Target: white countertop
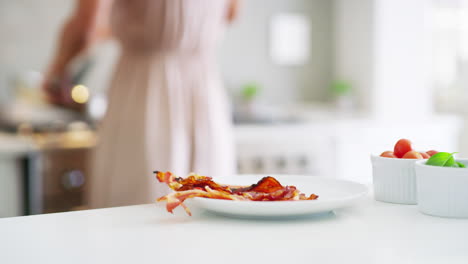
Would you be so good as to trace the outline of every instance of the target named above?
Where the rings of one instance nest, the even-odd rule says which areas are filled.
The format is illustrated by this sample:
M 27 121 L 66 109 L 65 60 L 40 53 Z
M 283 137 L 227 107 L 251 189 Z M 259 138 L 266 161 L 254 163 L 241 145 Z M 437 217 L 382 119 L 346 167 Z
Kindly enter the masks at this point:
M 208 263 L 372 263 L 385 264 L 428 263 L 468 264 L 468 219 L 447 219 L 428 216 L 419 213 L 416 206 L 388 204 L 375 201 L 368 197 L 357 206 L 329 213 L 292 220 L 251 220 L 227 218 L 194 209 L 194 216 L 188 217 L 179 209 L 175 215 L 168 214 L 162 205 L 153 204 L 65 213 L 0 219 L 0 263 Z

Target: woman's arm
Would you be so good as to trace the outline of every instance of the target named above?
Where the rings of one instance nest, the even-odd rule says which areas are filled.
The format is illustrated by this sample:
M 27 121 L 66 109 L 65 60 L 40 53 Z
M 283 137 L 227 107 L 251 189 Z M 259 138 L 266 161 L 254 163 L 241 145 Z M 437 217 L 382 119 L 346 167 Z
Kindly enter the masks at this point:
M 44 87 L 49 99 L 53 103 L 62 103 L 64 98 L 62 89 L 66 78 L 66 70 L 71 61 L 78 55 L 85 50 L 99 38 L 102 31 L 103 20 L 102 16 L 106 16 L 109 12 L 112 0 L 77 0 L 77 6 L 69 19 L 65 23 L 58 41 L 58 47 L 50 65 L 45 78 Z

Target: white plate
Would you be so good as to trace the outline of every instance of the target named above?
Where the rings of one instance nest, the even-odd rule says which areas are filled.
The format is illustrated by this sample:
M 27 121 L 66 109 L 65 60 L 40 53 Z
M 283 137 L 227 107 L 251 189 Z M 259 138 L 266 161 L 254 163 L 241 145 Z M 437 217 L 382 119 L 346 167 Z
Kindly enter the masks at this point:
M 299 191 L 306 194 L 307 196 L 313 193 L 320 196 L 317 200 L 297 201 L 238 201 L 214 199 L 202 198 L 198 197 L 193 199 L 193 204 L 198 207 L 218 214 L 241 217 L 281 217 L 307 215 L 315 213 L 328 212 L 333 210 L 351 205 L 360 198 L 367 194 L 367 187 L 361 184 L 349 181 L 311 176 L 273 175 L 283 186 L 292 185 L 297 187 Z M 237 185 L 249 185 L 255 183 L 266 175 L 241 175 L 227 180 L 219 181 L 219 183 Z

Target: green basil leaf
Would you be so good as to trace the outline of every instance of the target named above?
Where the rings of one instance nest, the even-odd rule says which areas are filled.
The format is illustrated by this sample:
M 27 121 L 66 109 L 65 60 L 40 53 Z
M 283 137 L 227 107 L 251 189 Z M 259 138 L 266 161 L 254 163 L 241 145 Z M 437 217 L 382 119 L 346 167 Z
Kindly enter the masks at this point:
M 444 165 L 444 167 L 451 167 L 455 165 L 456 163 L 456 162 L 453 156 L 451 156 Z
M 453 164 L 456 164 L 454 159 L 453 157 L 453 153 L 443 152 L 439 152 L 430 157 L 426 163 L 426 165 L 438 166 L 451 167 L 455 165 Z
M 466 168 L 466 165 L 460 162 L 459 162 L 454 163 L 458 166 L 456 167 L 462 168 Z

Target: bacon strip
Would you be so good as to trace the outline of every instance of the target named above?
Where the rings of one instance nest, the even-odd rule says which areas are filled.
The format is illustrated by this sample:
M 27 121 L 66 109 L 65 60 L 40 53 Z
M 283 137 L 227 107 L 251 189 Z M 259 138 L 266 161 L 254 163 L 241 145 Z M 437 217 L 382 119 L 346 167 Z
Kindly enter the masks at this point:
M 166 210 L 172 214 L 175 207 L 182 206 L 189 216 L 191 214 L 190 210 L 183 203 L 187 198 L 200 197 L 215 199 L 233 200 L 242 201 L 286 201 L 309 200 L 314 200 L 319 197 L 313 193 L 308 197 L 304 194 L 299 192 L 295 186 L 283 186 L 274 178 L 269 176 L 261 179 L 258 183 L 248 186 L 239 186 L 221 185 L 213 181 L 211 177 L 203 176 L 192 174 L 185 178 L 176 177 L 170 172 L 161 172 L 155 171 L 157 180 L 168 185 L 174 192 L 165 196 L 158 198 L 157 201 L 166 201 Z

